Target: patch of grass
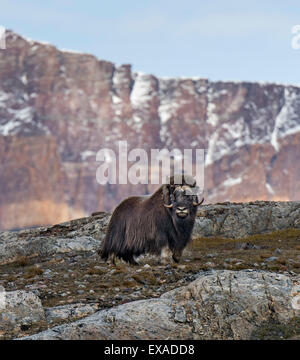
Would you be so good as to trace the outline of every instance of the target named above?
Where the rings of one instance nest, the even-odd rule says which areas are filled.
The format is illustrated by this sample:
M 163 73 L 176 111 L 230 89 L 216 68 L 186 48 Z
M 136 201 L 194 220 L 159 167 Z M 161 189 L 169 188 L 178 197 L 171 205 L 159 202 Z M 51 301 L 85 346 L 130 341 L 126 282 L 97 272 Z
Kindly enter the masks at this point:
M 280 270 L 282 270 L 282 266 L 280 265 L 272 264 L 268 264 L 268 270 L 276 272 Z
M 157 282 L 157 280 L 153 274 L 149 272 L 145 272 L 143 273 L 135 274 L 131 277 L 138 283 L 143 284 L 155 285 Z
M 298 266 L 300 254 L 300 229 L 289 229 L 287 230 L 281 230 L 270 233 L 253 235 L 238 239 L 217 237 L 203 238 L 194 238 L 188 247 L 186 253 L 189 258 L 193 259 L 193 263 L 197 265 L 199 269 L 205 269 L 208 263 L 212 262 L 215 269 L 220 269 L 229 268 L 233 270 L 240 270 L 245 268 L 266 269 L 273 271 L 284 271 L 291 270 L 299 274 L 300 270 Z M 271 263 L 262 265 L 265 260 L 273 255 L 279 258 Z M 228 266 L 228 258 L 236 258 L 239 260 L 237 266 L 231 262 Z M 243 242 L 252 245 L 245 249 L 240 246 Z M 281 250 L 280 256 L 275 252 L 277 248 Z
M 231 269 L 234 270 L 241 270 L 249 268 L 249 266 L 243 263 L 239 264 L 232 264 Z
M 86 273 L 89 275 L 100 275 L 104 273 L 105 272 L 101 269 L 96 268 L 92 267 L 90 267 L 87 271 Z
M 287 229 L 283 230 L 280 230 L 269 233 L 252 235 L 246 237 L 240 238 L 234 239 L 236 238 L 212 237 L 200 237 L 194 238 L 191 244 L 191 248 L 212 248 L 218 246 L 224 247 L 233 248 L 236 243 L 247 242 L 257 245 L 268 245 L 273 242 L 280 246 L 286 244 L 288 240 L 296 240 L 300 241 L 300 229 Z M 296 249 L 298 250 L 300 249 L 300 245 L 296 245 Z
M 275 320 L 271 320 L 267 322 L 265 322 L 251 334 L 251 339 L 256 340 L 272 340 L 289 339 L 296 336 L 300 336 L 300 317 L 294 317 L 284 324 L 279 322 Z
M 37 275 L 41 275 L 43 274 L 43 270 L 39 267 L 35 266 L 31 267 L 27 270 L 27 271 L 24 277 L 27 279 L 33 278 L 34 277 Z
M 15 262 L 17 266 L 19 266 L 24 267 L 29 265 L 29 258 L 25 256 L 21 256 L 17 258 Z
M 9 275 L 11 276 L 6 277 L 6 281 L 9 282 L 13 282 L 15 280 L 15 276 L 13 275 Z
M 282 258 L 280 258 L 276 260 L 276 263 L 283 265 L 286 265 L 287 262 L 286 259 Z
M 250 241 L 259 240 L 263 241 L 268 240 L 282 240 L 293 239 L 297 238 L 300 239 L 300 229 L 285 229 L 283 230 L 279 230 L 269 233 L 252 235 L 245 238 L 246 239 L 248 239 L 244 241 Z
M 98 287 L 101 288 L 105 289 L 110 288 L 110 285 L 105 283 L 100 283 L 99 282 Z
M 132 280 L 125 279 L 122 283 L 122 286 L 125 287 L 129 288 L 133 287 L 137 285 L 136 281 Z
M 261 255 L 260 253 L 260 257 L 263 261 L 263 259 L 266 259 L 272 256 L 272 254 L 270 253 L 262 253 Z

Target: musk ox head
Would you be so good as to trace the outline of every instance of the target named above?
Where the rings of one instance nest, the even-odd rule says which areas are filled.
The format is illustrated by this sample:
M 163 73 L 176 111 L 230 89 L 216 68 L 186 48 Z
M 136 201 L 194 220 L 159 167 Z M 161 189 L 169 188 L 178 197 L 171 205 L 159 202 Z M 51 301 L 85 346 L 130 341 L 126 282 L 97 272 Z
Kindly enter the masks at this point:
M 190 217 L 195 215 L 198 206 L 203 203 L 204 199 L 199 202 L 198 197 L 196 194 L 197 190 L 195 179 L 190 176 L 178 175 L 174 175 L 170 180 L 170 184 L 164 185 L 163 190 L 163 198 L 164 206 L 170 210 L 174 220 L 183 219 L 187 219 Z

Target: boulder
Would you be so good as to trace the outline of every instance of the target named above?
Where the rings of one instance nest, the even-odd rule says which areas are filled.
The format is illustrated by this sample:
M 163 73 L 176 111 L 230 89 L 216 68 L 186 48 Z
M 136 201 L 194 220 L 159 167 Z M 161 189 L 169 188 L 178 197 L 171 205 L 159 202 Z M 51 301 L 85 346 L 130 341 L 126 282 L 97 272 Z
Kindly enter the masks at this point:
M 98 310 L 98 304 L 82 304 L 78 303 L 76 304 L 72 304 L 59 306 L 51 308 L 46 308 L 45 311 L 46 320 L 49 325 L 53 323 L 61 322 L 62 321 L 66 321 L 70 322 L 87 316 L 94 313 Z
M 34 293 L 21 290 L 6 292 L 4 292 L 2 288 L 1 295 L 0 306 L 0 337 L 4 338 L 9 335 L 13 335 L 18 336 L 24 334 L 28 330 L 34 328 L 38 331 L 45 327 L 46 323 L 45 314 L 43 307 L 39 298 Z

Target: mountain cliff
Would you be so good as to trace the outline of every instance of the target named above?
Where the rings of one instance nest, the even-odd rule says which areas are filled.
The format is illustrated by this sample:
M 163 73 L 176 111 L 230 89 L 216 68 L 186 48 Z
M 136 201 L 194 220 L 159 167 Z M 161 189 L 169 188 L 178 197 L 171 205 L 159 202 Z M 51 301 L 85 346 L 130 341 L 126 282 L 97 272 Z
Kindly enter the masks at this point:
M 96 181 L 96 152 L 103 148 L 116 149 L 118 140 L 127 140 L 131 148 L 141 147 L 146 150 L 157 148 L 206 148 L 205 193 L 207 201 L 296 200 L 300 199 L 300 163 L 297 158 L 300 151 L 300 88 L 293 86 L 239 82 L 212 82 L 206 79 L 192 78 L 165 79 L 146 74 L 133 72 L 130 65 L 117 66 L 110 62 L 100 60 L 91 55 L 59 50 L 52 45 L 26 39 L 12 31 L 7 31 L 7 49 L 0 52 L 0 229 L 5 229 L 57 223 L 98 210 L 112 210 L 121 199 L 133 193 L 147 193 L 153 190 L 153 186 L 137 185 L 99 185 Z

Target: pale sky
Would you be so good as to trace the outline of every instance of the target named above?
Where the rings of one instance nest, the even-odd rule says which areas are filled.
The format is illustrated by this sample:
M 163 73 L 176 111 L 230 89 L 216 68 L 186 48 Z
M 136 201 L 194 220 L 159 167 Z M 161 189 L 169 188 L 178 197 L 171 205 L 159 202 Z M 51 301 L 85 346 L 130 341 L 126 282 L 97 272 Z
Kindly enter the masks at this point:
M 132 64 L 134 70 L 152 74 L 163 77 L 201 77 L 213 80 L 237 80 L 300 84 L 300 50 L 294 50 L 291 45 L 293 35 L 291 30 L 294 25 L 300 24 L 300 0 L 286 0 L 282 1 L 260 0 L 243 1 L 233 0 L 215 0 L 210 2 L 203 0 L 111 0 L 107 1 L 87 0 L 54 0 L 50 1 L 30 0 L 0 0 L 0 24 L 26 37 L 51 43 L 59 48 L 72 49 L 93 54 L 99 58 L 113 62 L 119 65 L 126 63 Z

